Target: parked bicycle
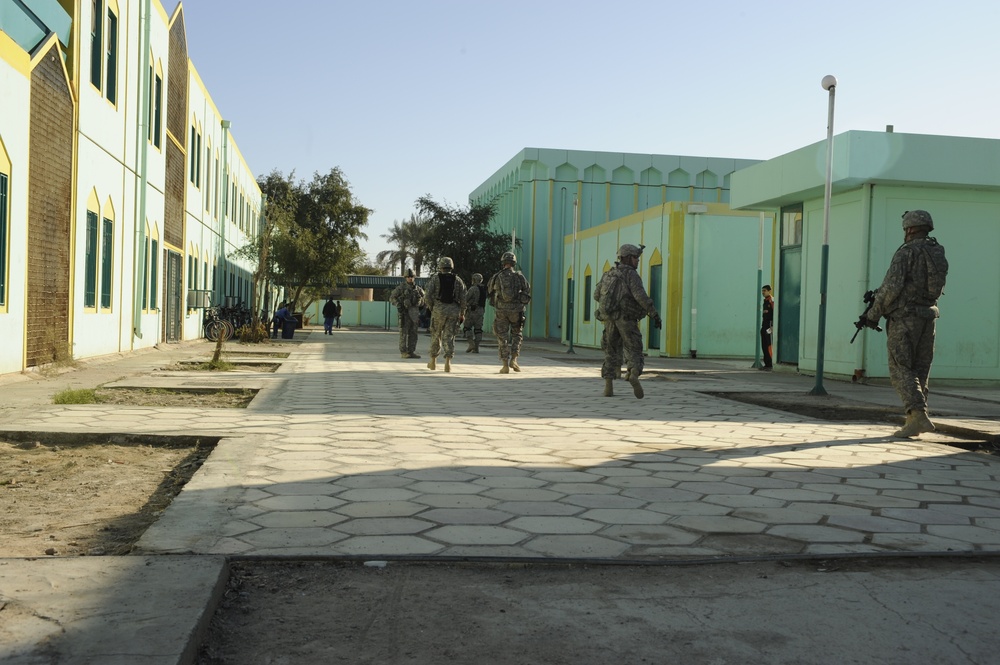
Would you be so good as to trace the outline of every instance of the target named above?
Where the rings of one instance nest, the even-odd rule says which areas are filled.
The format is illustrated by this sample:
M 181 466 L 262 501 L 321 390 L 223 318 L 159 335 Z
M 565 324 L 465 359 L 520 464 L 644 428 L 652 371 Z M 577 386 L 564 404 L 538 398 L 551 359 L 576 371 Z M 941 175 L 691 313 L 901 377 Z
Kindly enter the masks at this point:
M 218 341 L 221 337 L 223 341 L 227 341 L 233 337 L 235 333 L 235 327 L 232 322 L 221 316 L 220 307 L 206 308 L 203 322 L 204 335 L 208 340 L 214 342 Z

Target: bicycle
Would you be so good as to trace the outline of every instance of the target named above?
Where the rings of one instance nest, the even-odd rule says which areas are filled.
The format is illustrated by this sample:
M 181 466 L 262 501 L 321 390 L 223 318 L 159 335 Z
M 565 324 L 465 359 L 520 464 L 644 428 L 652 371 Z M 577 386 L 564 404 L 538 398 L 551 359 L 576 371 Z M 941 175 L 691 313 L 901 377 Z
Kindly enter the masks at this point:
M 235 334 L 235 328 L 231 322 L 219 316 L 219 308 L 213 307 L 205 309 L 205 320 L 203 324 L 204 336 L 210 341 L 214 342 L 218 341 L 221 337 L 224 342 L 232 339 Z

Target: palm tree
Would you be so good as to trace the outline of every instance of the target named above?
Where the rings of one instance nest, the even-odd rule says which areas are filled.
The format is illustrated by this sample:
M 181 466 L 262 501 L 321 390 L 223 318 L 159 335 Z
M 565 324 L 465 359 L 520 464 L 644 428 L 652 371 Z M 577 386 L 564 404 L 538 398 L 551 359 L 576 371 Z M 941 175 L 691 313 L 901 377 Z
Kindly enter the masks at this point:
M 389 242 L 396 245 L 396 249 L 379 251 L 375 258 L 378 263 L 388 268 L 398 263 L 401 275 L 405 272 L 406 261 L 411 255 L 410 249 L 411 244 L 405 222 L 401 224 L 398 220 L 394 220 L 388 232 L 379 236 Z
M 376 261 L 387 267 L 399 265 L 401 275 L 405 272 L 407 260 L 411 260 L 415 274 L 420 275 L 426 253 L 423 245 L 429 231 L 429 218 L 415 214 L 411 214 L 410 219 L 401 223 L 395 220 L 387 233 L 380 236 L 389 242 L 396 245 L 396 249 L 384 250 L 376 254 Z

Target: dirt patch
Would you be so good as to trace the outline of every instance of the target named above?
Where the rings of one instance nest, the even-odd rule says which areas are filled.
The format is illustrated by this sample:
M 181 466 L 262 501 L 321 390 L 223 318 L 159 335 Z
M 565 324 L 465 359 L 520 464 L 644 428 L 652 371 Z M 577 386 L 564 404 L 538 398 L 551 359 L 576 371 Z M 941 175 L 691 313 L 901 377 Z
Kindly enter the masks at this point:
M 196 361 L 176 363 L 163 368 L 164 371 L 174 371 L 227 372 L 275 372 L 281 364 L 277 363 L 263 362 L 258 363 L 252 362 L 233 362 L 233 358 L 224 361 L 225 367 L 217 369 L 210 367 L 208 362 L 200 362 Z
M 18 557 L 128 554 L 142 534 L 157 518 L 205 460 L 214 446 L 212 442 L 196 445 L 155 445 L 102 443 L 57 445 L 30 441 L 23 443 L 0 442 L 0 557 Z
M 730 392 L 703 391 L 703 394 L 793 413 L 806 417 L 832 421 L 849 422 L 902 423 L 901 407 L 892 408 L 880 405 L 845 399 L 829 395 L 820 396 L 798 393 Z
M 142 389 L 124 388 L 100 388 L 95 391 L 99 403 L 134 406 L 153 407 L 224 408 L 246 408 L 257 392 L 243 389 L 235 391 L 222 390 L 210 391 L 188 390 L 175 390 L 155 388 Z

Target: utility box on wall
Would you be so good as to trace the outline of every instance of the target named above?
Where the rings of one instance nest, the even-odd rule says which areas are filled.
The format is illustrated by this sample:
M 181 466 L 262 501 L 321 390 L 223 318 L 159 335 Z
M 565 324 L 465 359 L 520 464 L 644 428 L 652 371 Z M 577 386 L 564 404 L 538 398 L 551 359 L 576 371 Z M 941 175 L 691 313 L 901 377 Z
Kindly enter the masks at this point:
M 187 294 L 187 309 L 211 308 L 212 290 L 189 290 Z

